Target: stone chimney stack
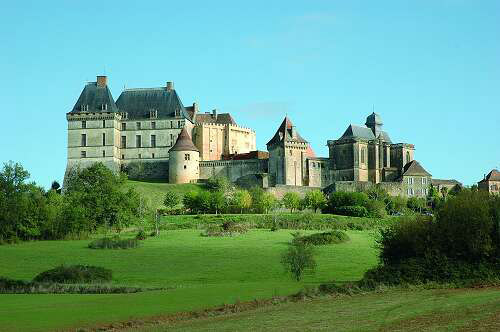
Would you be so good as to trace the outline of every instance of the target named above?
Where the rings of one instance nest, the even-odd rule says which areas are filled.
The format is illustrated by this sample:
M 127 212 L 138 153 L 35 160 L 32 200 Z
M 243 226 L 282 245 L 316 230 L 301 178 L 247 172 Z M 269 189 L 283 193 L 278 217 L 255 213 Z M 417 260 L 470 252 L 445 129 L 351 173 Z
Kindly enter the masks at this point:
M 212 112 L 212 116 L 216 121 L 217 117 L 217 109 L 214 109 Z
M 174 83 L 172 82 L 167 82 L 166 88 L 168 92 L 169 91 L 174 90 Z
M 103 87 L 107 86 L 107 76 L 97 76 L 97 86 L 99 87 Z
M 197 103 L 195 101 L 192 106 L 193 106 L 194 113 L 198 113 L 199 109 L 199 107 Z

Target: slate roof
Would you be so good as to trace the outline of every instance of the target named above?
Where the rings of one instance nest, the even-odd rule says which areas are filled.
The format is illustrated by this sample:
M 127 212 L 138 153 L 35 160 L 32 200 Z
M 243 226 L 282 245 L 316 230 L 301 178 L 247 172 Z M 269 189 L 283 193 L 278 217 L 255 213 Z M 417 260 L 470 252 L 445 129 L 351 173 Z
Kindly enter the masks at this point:
M 448 186 L 455 185 L 461 185 L 463 184 L 454 179 L 431 179 L 431 184 L 434 185 L 450 185 Z
M 182 117 L 192 121 L 192 118 L 183 105 L 178 95 L 174 89 L 167 90 L 166 86 L 158 88 L 150 88 L 128 89 L 124 90 L 116 101 L 117 106 L 121 112 L 128 112 L 128 119 L 139 119 L 150 118 L 150 110 L 157 110 L 157 118 L 169 118 L 175 116 L 175 111 L 178 110 Z
M 380 131 L 378 137 L 376 137 L 388 143 L 392 143 L 392 142 L 387 132 L 383 131 Z
M 187 131 L 186 127 L 183 127 L 183 128 L 177 139 L 175 144 L 174 145 L 170 150 L 171 151 L 195 151 L 199 152 L 199 151 L 193 143 L 191 138 Z
M 102 86 L 98 86 L 96 82 L 91 82 L 85 86 L 71 112 L 71 113 L 88 112 L 96 113 L 99 112 L 119 112 L 116 104 L 107 85 Z M 107 109 L 103 109 L 102 105 L 104 105 L 107 104 Z M 85 107 L 82 111 L 82 104 Z M 88 108 L 85 106 L 88 105 Z
M 367 127 L 363 127 L 351 124 L 340 138 L 341 139 L 358 138 L 362 138 L 368 140 L 373 140 L 376 138 L 375 137 L 371 129 Z
M 380 115 L 374 112 L 368 116 L 366 120 L 366 125 L 368 126 L 372 124 L 381 125 L 383 124 L 382 120 Z
M 431 174 L 426 171 L 420 164 L 417 160 L 412 160 L 404 166 L 403 171 L 403 176 L 431 176 Z
M 500 172 L 496 169 L 494 169 L 487 174 L 489 175 L 486 175 L 485 179 L 484 179 L 479 182 L 490 181 L 500 181 Z
M 286 116 L 285 118 L 278 129 L 273 137 L 267 144 L 268 146 L 271 145 L 282 142 L 291 142 L 308 143 L 305 139 L 304 140 L 296 130 L 296 137 L 292 137 L 292 129 L 293 125 L 289 118 Z
M 210 113 L 200 113 L 195 116 L 195 122 L 198 123 L 208 123 L 225 124 L 229 124 L 236 125 L 236 123 L 232 117 L 229 113 L 214 114 Z

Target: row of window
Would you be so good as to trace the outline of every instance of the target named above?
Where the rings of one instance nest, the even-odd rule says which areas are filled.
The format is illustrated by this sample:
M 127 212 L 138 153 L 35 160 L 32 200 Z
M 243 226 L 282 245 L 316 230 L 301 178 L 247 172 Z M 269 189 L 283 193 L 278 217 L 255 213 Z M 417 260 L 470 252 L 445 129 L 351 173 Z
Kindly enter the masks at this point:
M 136 143 L 135 147 L 140 148 L 142 147 L 142 136 L 140 135 L 136 135 Z M 82 133 L 81 138 L 81 146 L 86 148 L 87 144 L 87 135 Z M 156 148 L 156 135 L 151 135 L 150 138 L 150 147 L 155 148 Z M 121 148 L 126 148 L 127 146 L 127 137 L 125 136 L 121 136 Z M 102 132 L 102 145 L 105 146 L 106 144 L 106 134 Z M 173 144 L 174 136 L 174 134 L 170 134 L 170 139 Z
M 87 156 L 86 151 L 84 150 L 82 151 L 81 152 L 81 158 L 86 158 Z M 103 150 L 102 153 L 102 157 L 106 157 L 105 150 Z M 152 153 L 151 156 L 152 159 L 156 158 L 155 157 L 155 153 Z M 138 154 L 138 158 L 141 159 L 142 159 L 142 154 Z M 125 155 L 123 154 L 122 153 L 121 159 L 125 159 Z M 185 160 L 189 160 L 189 157 L 188 159 Z
M 414 178 L 412 177 L 408 177 L 407 182 L 407 184 L 412 185 L 414 184 Z M 422 177 L 421 180 L 421 184 L 423 185 L 427 185 L 427 181 L 428 182 L 426 177 Z M 416 181 L 415 182 L 416 184 Z
M 175 121 L 170 121 L 170 127 L 168 128 L 182 128 L 183 126 L 183 122 L 179 120 L 178 122 L 177 120 L 177 127 L 175 127 Z M 142 126 L 142 122 L 136 122 L 135 125 L 135 129 L 137 130 L 141 130 Z M 83 129 L 87 129 L 87 121 L 82 121 L 81 124 L 81 128 Z M 150 123 L 150 129 L 156 129 L 156 121 L 155 123 L 154 121 Z M 127 130 L 127 123 L 121 123 L 121 130 Z M 106 128 L 106 121 L 102 119 L 102 128 Z
M 407 195 L 409 196 L 413 196 L 414 194 L 419 195 L 424 195 L 424 196 L 428 194 L 428 189 L 424 188 L 418 189 L 408 188 L 407 191 Z

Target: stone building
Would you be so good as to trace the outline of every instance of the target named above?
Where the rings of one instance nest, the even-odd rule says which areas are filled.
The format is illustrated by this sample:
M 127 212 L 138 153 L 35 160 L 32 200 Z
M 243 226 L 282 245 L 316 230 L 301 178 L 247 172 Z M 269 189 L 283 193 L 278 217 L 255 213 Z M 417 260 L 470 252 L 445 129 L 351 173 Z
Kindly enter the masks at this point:
M 249 152 L 255 149 L 255 132 L 250 129 L 238 126 L 230 114 L 200 114 L 197 103 L 185 107 L 176 91 L 172 82 L 168 82 L 164 87 L 150 88 L 124 89 L 115 102 L 108 86 L 106 76 L 98 76 L 96 82 L 88 83 L 84 88 L 74 107 L 66 116 L 68 123 L 68 153 L 67 172 L 75 166 L 85 167 L 95 162 L 102 162 L 112 170 L 117 171 L 139 164 L 146 167 L 149 178 L 168 178 L 169 160 L 169 150 L 173 147 L 183 128 L 194 138 L 199 150 L 201 160 L 221 160 L 223 155 Z
M 500 194 L 500 173 L 498 170 L 494 169 L 488 173 L 482 180 L 478 182 L 478 189 L 487 191 L 492 194 Z
M 148 172 L 147 177 L 166 179 L 173 183 L 186 183 L 207 179 L 213 176 L 224 176 L 236 183 L 275 188 L 276 192 L 283 193 L 289 188 L 300 188 L 349 191 L 365 189 L 377 184 L 393 195 L 426 196 L 433 177 L 414 158 L 415 146 L 407 143 L 393 143 L 388 133 L 382 129 L 383 125 L 381 117 L 375 113 L 368 115 L 364 126 L 350 124 L 338 139 L 327 141 L 328 157 L 317 157 L 306 139 L 300 133 L 287 116 L 267 144 L 268 153 L 256 150 L 256 136 L 254 131 L 237 125 L 229 113 L 199 113 L 199 105 L 184 106 L 171 81 L 166 86 L 157 88 L 125 89 L 115 103 L 107 84 L 107 76 L 98 76 L 96 81 L 86 85 L 72 110 L 67 114 L 68 126 L 68 170 L 77 165 L 85 167 L 95 162 L 102 162 L 112 170 L 128 169 L 135 165 L 141 165 Z M 498 171 L 492 171 L 487 179 L 489 188 L 499 188 L 496 182 Z

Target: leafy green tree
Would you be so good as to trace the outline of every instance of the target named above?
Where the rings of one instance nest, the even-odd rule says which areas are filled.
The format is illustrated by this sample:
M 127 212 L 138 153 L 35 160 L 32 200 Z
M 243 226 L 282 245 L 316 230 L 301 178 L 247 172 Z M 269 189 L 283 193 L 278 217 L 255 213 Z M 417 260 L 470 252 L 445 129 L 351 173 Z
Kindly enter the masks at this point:
M 96 163 L 87 168 L 71 170 L 67 178 L 67 183 L 65 195 L 69 196 L 85 209 L 88 222 L 89 229 L 92 230 L 100 226 L 104 226 L 108 228 L 114 227 L 119 230 L 137 220 L 139 216 L 140 196 L 132 189 L 125 190 L 126 174 L 116 174 L 101 163 Z
M 51 185 L 51 190 L 52 190 L 58 193 L 61 193 L 61 187 L 58 181 L 53 181 Z
M 179 204 L 181 200 L 180 196 L 176 193 L 172 191 L 168 191 L 165 195 L 163 202 L 164 206 L 168 209 L 171 209 L 175 207 Z
M 307 206 L 317 212 L 318 209 L 321 209 L 325 207 L 327 202 L 326 198 L 322 191 L 318 190 L 314 190 L 306 193 L 305 198 L 305 199 Z
M 225 197 L 223 192 L 219 191 L 214 191 L 210 193 L 210 204 L 211 210 L 215 212 L 215 214 L 217 214 L 221 211 L 225 209 L 226 205 L 226 197 Z
M 293 212 L 294 209 L 298 209 L 300 205 L 300 201 L 301 199 L 297 192 L 288 192 L 283 196 L 282 200 L 283 204 L 286 208 L 290 209 L 290 212 L 294 213 Z
M 260 213 L 267 213 L 271 210 L 276 208 L 278 202 L 274 195 L 270 193 L 265 191 L 261 188 L 256 187 L 250 191 L 252 198 L 252 206 L 255 212 Z
M 199 209 L 198 206 L 198 192 L 194 191 L 190 191 L 186 193 L 185 193 L 182 200 L 183 202 L 184 207 L 190 211 L 192 213 L 197 213 Z
M 231 185 L 229 181 L 226 177 L 222 176 L 214 176 L 210 178 L 209 178 L 206 184 L 207 189 L 211 191 L 220 191 L 224 193 L 226 193 L 229 189 Z
M 315 252 L 313 246 L 302 241 L 294 241 L 289 244 L 287 250 L 282 254 L 281 258 L 281 262 L 286 272 L 290 273 L 296 281 L 300 281 L 304 273 L 314 273 L 316 268 Z
M 211 209 L 212 205 L 212 197 L 210 192 L 208 191 L 201 191 L 197 196 L 197 203 L 198 211 L 204 214 L 209 213 Z
M 252 203 L 252 197 L 248 191 L 246 190 L 239 190 L 234 193 L 232 200 L 232 205 L 242 213 L 243 213 L 243 211 L 248 209 L 251 207 Z

